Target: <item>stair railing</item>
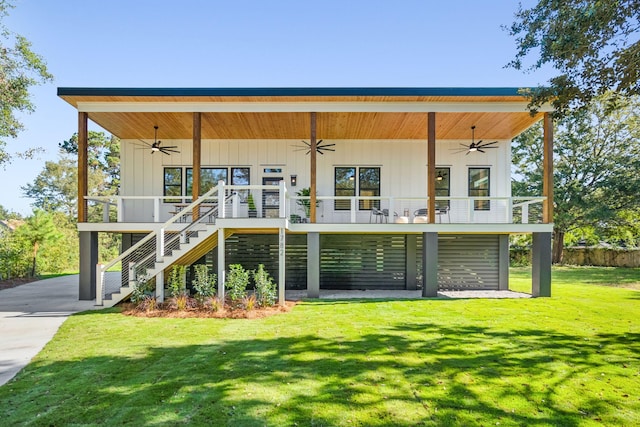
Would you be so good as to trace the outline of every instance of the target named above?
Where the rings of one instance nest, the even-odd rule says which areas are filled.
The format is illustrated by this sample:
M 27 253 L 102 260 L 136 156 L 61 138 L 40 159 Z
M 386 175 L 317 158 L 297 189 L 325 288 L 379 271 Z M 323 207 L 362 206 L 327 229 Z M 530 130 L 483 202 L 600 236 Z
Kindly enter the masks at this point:
M 147 269 L 153 268 L 157 259 L 161 259 L 168 252 L 178 248 L 181 241 L 185 242 L 199 230 L 203 229 L 203 223 L 205 219 L 215 222 L 219 207 L 215 203 L 220 200 L 224 204 L 232 195 L 226 198 L 218 191 L 224 188 L 224 182 L 219 182 L 218 186 L 211 189 L 168 220 L 156 231 L 150 233 L 106 265 L 98 265 L 96 273 L 96 305 L 102 305 L 105 296 L 118 291 L 120 287 L 133 281 L 145 274 Z M 121 268 L 120 274 L 106 274 L 111 268 L 116 268 L 119 263 Z M 204 213 L 202 211 L 204 203 L 213 203 Z M 192 221 L 188 221 L 194 214 L 198 217 Z

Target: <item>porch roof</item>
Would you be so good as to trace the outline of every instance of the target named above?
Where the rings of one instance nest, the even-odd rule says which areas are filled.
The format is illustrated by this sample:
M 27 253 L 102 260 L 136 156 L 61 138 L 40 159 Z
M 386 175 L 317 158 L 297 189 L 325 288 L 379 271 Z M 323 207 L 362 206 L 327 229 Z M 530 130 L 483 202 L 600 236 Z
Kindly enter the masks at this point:
M 159 126 L 158 137 L 162 139 L 192 139 L 193 112 L 202 112 L 202 139 L 309 139 L 310 119 L 309 112 L 317 112 L 317 135 L 319 139 L 414 139 L 425 140 L 427 136 L 427 112 L 437 112 L 436 139 L 470 139 L 470 127 L 476 125 L 475 139 L 511 139 L 541 119 L 543 110 L 532 116 L 526 109 L 527 101 L 524 88 L 65 88 L 58 88 L 58 95 L 80 111 L 87 112 L 90 119 L 121 139 L 153 139 L 154 126 Z

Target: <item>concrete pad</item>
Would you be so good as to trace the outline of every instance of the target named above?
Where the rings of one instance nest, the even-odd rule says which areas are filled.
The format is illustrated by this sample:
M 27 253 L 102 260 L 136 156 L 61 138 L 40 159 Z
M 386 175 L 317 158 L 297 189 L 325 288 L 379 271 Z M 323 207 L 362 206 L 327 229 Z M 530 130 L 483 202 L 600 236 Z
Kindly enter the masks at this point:
M 69 315 L 77 312 L 102 308 L 95 306 L 95 301 L 78 301 L 78 275 L 71 275 L 43 280 L 0 291 L 0 386 L 6 383 L 18 373 L 53 337 L 59 328 Z
M 422 299 L 422 290 L 331 290 L 321 289 L 319 299 Z M 506 298 L 531 298 L 530 294 L 505 290 L 463 290 L 459 291 L 438 291 L 438 298 L 460 299 L 479 298 L 487 299 Z M 306 290 L 287 290 L 285 299 L 292 300 L 308 299 Z

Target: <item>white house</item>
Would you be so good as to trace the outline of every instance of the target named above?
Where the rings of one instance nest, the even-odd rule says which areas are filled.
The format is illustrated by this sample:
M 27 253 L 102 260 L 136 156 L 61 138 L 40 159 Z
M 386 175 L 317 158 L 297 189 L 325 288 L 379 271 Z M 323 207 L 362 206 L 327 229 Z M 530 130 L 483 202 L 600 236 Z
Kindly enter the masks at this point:
M 79 227 L 81 251 L 80 298 L 112 304 L 127 295 L 129 282 L 144 274 L 155 279 L 158 296 L 162 299 L 164 274 L 173 264 L 209 263 L 223 280 L 227 265 L 238 262 L 251 269 L 262 262 L 279 281 L 282 299 L 285 289 L 306 289 L 310 297 L 317 297 L 320 289 L 420 289 L 424 296 L 436 296 L 438 289 L 508 289 L 508 235 L 533 234 L 533 296 L 550 296 L 552 209 L 552 123 L 548 109 L 530 115 L 526 100 L 517 88 L 141 88 L 58 88 L 58 95 L 79 110 Z M 118 197 L 88 197 L 86 153 L 88 119 L 121 139 L 121 189 Z M 511 139 L 540 120 L 544 120 L 544 192 L 537 197 L 515 199 L 511 194 Z M 96 270 L 98 233 L 123 233 L 123 258 Z M 101 221 L 89 222 L 87 212 L 90 203 L 104 206 L 105 214 Z M 114 268 L 120 264 L 122 273 L 103 273 Z M 257 213 L 250 212 L 250 197 L 254 202 Z M 109 211 L 118 221 L 109 222 Z

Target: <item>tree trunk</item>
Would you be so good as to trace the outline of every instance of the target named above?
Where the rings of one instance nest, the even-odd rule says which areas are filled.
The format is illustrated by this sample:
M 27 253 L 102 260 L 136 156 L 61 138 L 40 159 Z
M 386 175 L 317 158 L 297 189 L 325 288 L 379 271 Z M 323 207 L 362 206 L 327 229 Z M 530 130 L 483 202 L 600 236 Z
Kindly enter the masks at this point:
M 564 236 L 565 232 L 558 229 L 555 229 L 553 235 L 552 260 L 552 264 L 561 264 L 563 260 Z
M 37 258 L 37 253 L 39 248 L 39 244 L 37 242 L 34 244 L 33 257 L 33 261 L 32 266 L 31 277 L 35 277 L 36 268 Z

